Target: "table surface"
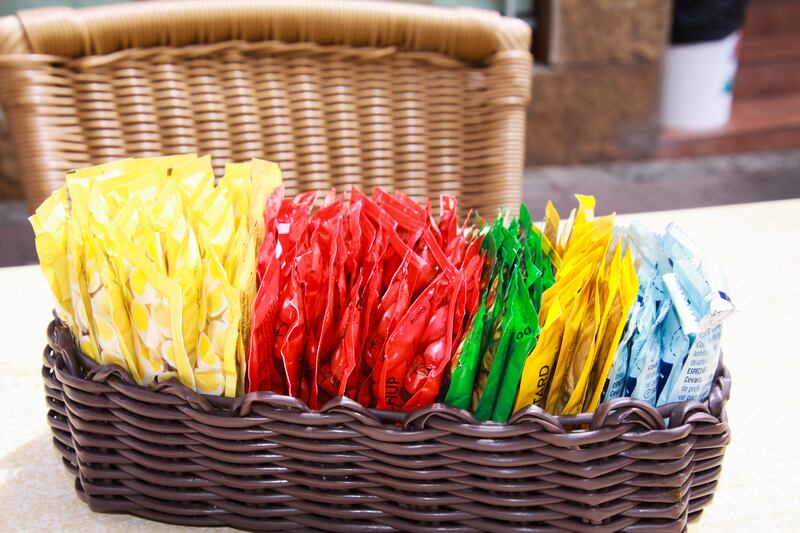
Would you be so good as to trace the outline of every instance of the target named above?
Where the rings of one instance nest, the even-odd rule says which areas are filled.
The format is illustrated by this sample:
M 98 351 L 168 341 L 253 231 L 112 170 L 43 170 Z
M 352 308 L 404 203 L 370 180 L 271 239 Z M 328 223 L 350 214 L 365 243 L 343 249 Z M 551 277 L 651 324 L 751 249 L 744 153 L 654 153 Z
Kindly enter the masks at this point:
M 723 531 L 794 530 L 800 523 L 800 508 L 795 500 L 800 491 L 800 470 L 793 454 L 797 447 L 800 367 L 796 325 L 800 315 L 800 285 L 797 281 L 797 266 L 800 262 L 800 200 L 782 201 L 621 216 L 622 221 L 637 218 L 657 228 L 673 220 L 690 233 L 707 254 L 726 266 L 731 283 L 731 294 L 739 310 L 727 323 L 723 339 L 725 359 L 734 380 L 728 411 L 733 433 L 715 500 L 699 520 L 690 525 L 690 532 Z M 46 326 L 50 319 L 51 298 L 37 266 L 0 269 L 0 410 L 4 427 L 0 435 L 0 531 L 26 530 L 137 531 L 164 531 L 180 529 L 123 515 L 94 514 L 75 496 L 72 481 L 52 445 L 45 418 L 45 406 L 40 369 Z

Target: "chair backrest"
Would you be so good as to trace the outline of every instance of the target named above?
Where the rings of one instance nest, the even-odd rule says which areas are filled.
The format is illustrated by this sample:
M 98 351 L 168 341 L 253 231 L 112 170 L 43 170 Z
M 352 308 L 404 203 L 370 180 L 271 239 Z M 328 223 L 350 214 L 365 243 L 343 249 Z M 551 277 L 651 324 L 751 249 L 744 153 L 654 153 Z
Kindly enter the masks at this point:
M 458 194 L 463 209 L 475 208 L 491 219 L 499 206 L 517 207 L 521 192 L 525 114 L 531 86 L 530 28 L 522 22 L 485 11 L 387 3 L 272 0 L 268 2 L 244 1 L 145 2 L 78 9 L 52 8 L 25 11 L 0 19 L 0 101 L 10 126 L 23 190 L 32 209 L 64 181 L 64 171 L 127 156 L 139 157 L 188 152 L 210 153 L 217 164 L 260 157 L 279 162 L 290 192 L 348 186 L 399 188 L 418 200 L 445 192 Z

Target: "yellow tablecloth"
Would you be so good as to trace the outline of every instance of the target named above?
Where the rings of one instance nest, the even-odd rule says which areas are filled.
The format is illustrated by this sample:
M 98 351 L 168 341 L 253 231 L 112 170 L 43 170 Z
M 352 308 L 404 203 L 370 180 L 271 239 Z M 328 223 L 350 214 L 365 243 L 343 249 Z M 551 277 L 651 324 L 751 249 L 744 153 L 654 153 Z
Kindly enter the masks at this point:
M 786 531 L 800 528 L 800 469 L 795 454 L 800 438 L 797 411 L 800 406 L 800 270 L 800 200 L 793 200 L 626 216 L 622 219 L 638 218 L 654 226 L 674 220 L 688 231 L 708 254 L 725 264 L 731 283 L 731 294 L 740 311 L 726 325 L 723 341 L 726 362 L 733 376 L 733 392 L 727 408 L 734 436 L 726 454 L 722 478 L 715 500 L 699 521 L 690 525 L 691 532 Z M 61 465 L 46 424 L 40 369 L 51 299 L 37 267 L 0 268 L 0 411 L 3 424 L 0 433 L 0 531 L 160 531 L 180 529 L 123 515 L 95 515 L 75 496 L 72 479 Z

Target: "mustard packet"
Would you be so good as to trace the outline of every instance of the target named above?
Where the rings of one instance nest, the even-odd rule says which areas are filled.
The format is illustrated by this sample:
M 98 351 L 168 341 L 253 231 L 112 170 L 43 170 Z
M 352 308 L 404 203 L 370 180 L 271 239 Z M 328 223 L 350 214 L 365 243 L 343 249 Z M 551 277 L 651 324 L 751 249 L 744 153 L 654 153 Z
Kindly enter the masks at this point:
M 622 296 L 619 289 L 623 250 L 618 246 L 612 246 L 615 215 L 595 217 L 595 201 L 593 197 L 576 195 L 580 206 L 572 212 L 564 225 L 551 202 L 547 205 L 543 234 L 550 241 L 560 262 L 553 285 L 544 292 L 538 318 L 544 325 L 537 345 L 527 358 L 520 387 L 514 407 L 516 411 L 528 405 L 538 405 L 555 414 L 572 414 L 581 412 L 594 395 L 596 384 L 606 362 L 605 350 L 620 339 L 615 333 L 628 308 L 629 292 Z
M 577 381 L 574 368 L 582 362 L 588 351 L 596 330 L 596 317 L 595 292 L 588 285 L 594 284 L 593 278 L 580 293 L 565 322 L 564 333 L 556 367 L 550 387 L 546 406 L 548 411 L 555 414 L 562 414 L 562 410 L 573 390 Z
M 520 387 L 514 406 L 514 412 L 530 405 L 535 405 L 544 409 L 547 397 L 547 393 L 557 356 L 559 352 L 564 329 L 564 314 L 557 297 L 550 308 L 536 346 L 527 357 L 523 370 Z
M 616 291 L 612 293 L 606 322 L 601 328 L 603 334 L 598 343 L 598 357 L 602 358 L 594 364 L 592 373 L 586 386 L 587 394 L 583 407 L 583 412 L 592 412 L 597 407 L 621 339 L 626 320 L 637 297 L 639 285 L 632 254 L 629 250 L 621 264 Z
M 593 331 L 586 325 L 585 332 L 587 340 L 590 344 L 587 350 L 578 353 L 578 358 L 573 361 L 569 374 L 570 380 L 569 387 L 564 393 L 564 397 L 567 398 L 562 410 L 562 414 L 576 414 L 582 412 L 589 381 L 594 370 L 602 338 L 605 334 L 610 311 L 618 293 L 621 257 L 621 246 L 616 246 L 609 268 L 602 268 L 595 285 L 595 306 L 594 310 L 595 322 Z

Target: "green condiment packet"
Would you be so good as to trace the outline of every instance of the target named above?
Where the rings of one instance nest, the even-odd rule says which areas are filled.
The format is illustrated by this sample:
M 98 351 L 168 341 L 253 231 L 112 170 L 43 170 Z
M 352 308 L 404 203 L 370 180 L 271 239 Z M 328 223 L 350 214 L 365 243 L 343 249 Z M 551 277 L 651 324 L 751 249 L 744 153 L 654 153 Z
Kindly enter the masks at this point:
M 536 311 L 531 300 L 531 296 L 520 281 L 521 277 L 518 269 L 513 275 L 510 294 L 508 295 L 510 320 L 505 325 L 511 332 L 511 337 L 504 368 L 500 374 L 500 384 L 491 419 L 500 422 L 507 421 L 513 408 L 523 368 L 528 355 L 536 344 L 540 330 Z
M 529 210 L 522 204 L 518 218 L 509 221 L 502 213 L 486 231 L 483 246 L 489 265 L 489 275 L 479 309 L 469 326 L 457 350 L 451 365 L 451 381 L 444 400 L 449 405 L 472 410 L 477 419 L 484 420 L 507 421 L 513 408 L 526 358 L 536 344 L 540 330 L 538 315 L 544 291 L 554 284 L 554 274 L 550 256 L 542 250 L 542 236 L 533 226 Z
M 512 304 L 519 294 L 522 281 L 520 268 L 512 268 L 509 290 L 501 319 L 494 329 L 491 339 L 491 343 L 486 347 L 481 362 L 476 390 L 477 394 L 473 395 L 473 407 L 475 417 L 480 420 L 488 420 L 492 417 L 506 364 L 508 350 L 515 333 L 514 329 L 515 319 L 513 315 L 516 306 Z M 522 291 L 526 292 L 523 287 Z
M 486 290 L 479 308 L 471 323 L 465 336 L 455 354 L 451 363 L 452 373 L 449 389 L 444 400 L 447 405 L 469 410 L 476 377 L 481 355 L 481 350 L 486 312 Z

